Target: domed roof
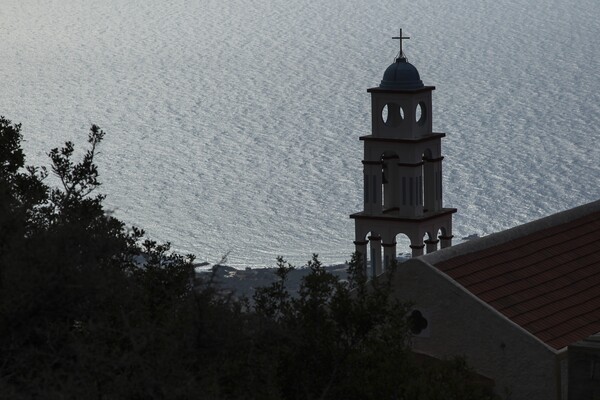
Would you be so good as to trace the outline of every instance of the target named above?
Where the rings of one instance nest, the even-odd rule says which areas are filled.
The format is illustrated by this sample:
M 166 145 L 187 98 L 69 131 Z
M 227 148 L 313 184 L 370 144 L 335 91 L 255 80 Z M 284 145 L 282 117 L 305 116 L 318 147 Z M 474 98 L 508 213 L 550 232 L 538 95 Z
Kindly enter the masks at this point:
M 407 61 L 405 57 L 402 56 L 397 58 L 395 62 L 388 67 L 384 73 L 380 86 L 380 88 L 393 89 L 398 89 L 402 90 L 407 89 L 416 89 L 424 87 L 424 85 L 416 68 Z

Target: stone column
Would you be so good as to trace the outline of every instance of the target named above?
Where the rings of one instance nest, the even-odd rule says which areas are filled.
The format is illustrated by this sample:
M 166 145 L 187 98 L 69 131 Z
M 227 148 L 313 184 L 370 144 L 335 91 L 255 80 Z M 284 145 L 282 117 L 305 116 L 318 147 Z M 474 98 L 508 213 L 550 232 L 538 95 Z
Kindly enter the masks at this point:
M 435 176 L 435 211 L 440 211 L 443 207 L 443 201 L 442 196 L 443 192 L 442 175 L 442 163 L 443 157 L 439 157 L 439 158 L 431 161 L 434 162 L 433 168 Z
M 381 161 L 363 161 L 364 169 L 364 211 L 370 214 L 381 214 L 382 210 L 382 180 Z
M 412 257 L 417 257 L 423 255 L 424 253 L 423 251 L 425 246 L 424 244 L 416 245 L 411 244 L 410 247 L 412 250 Z
M 452 245 L 452 241 L 453 235 L 440 235 L 439 238 L 441 242 L 441 246 L 442 250 L 444 248 L 451 247 Z
M 438 211 L 442 209 L 442 164 L 443 156 L 435 159 L 426 160 L 424 165 L 425 179 L 425 208 L 430 212 Z
M 398 169 L 397 162 L 398 158 L 397 154 L 392 156 L 386 156 L 382 157 L 382 163 L 383 173 L 382 177 L 383 189 L 383 211 L 396 208 L 399 206 L 397 198 L 399 193 L 398 182 Z
M 414 217 L 423 215 L 422 171 L 423 162 L 418 162 L 420 163 L 410 164 L 398 163 L 398 172 L 399 198 L 398 202 L 399 206 L 399 215 L 401 216 Z
M 427 240 L 424 242 L 426 246 L 426 253 L 428 254 L 437 250 L 437 245 L 439 241 L 440 240 Z
M 381 256 L 381 236 L 370 236 L 369 241 L 371 250 L 370 259 L 370 266 L 369 270 L 372 277 L 376 277 L 382 273 Z

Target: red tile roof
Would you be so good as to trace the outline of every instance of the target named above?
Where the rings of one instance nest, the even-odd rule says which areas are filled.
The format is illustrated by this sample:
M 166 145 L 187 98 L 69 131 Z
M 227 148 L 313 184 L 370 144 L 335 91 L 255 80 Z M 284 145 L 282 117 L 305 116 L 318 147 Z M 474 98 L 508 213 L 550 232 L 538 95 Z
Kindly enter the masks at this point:
M 432 263 L 439 269 L 483 301 L 551 347 L 557 350 L 600 331 L 600 211 L 594 211 L 584 216 L 552 226 L 541 226 L 539 230 L 522 235 L 518 235 L 503 243 L 486 247 L 467 254 L 461 254 Z

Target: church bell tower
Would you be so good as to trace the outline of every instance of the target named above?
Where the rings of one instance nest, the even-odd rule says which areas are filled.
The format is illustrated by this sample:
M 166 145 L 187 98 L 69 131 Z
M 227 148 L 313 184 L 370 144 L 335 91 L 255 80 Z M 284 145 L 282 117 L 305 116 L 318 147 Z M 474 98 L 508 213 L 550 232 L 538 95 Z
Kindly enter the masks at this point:
M 417 70 L 405 57 L 401 42 L 407 38 L 400 35 L 394 38 L 400 40 L 400 52 L 394 63 L 387 68 L 379 86 L 366 90 L 371 94 L 372 114 L 372 134 L 360 137 L 364 144 L 363 170 L 364 174 L 364 210 L 350 216 L 355 222 L 355 246 L 370 271 L 369 275 L 379 275 L 396 256 L 396 235 L 403 234 L 409 238 L 413 257 L 438 250 L 438 242 L 442 248 L 451 246 L 452 234 L 452 215 L 457 209 L 443 207 L 442 196 L 442 167 L 441 140 L 446 134 L 432 131 L 432 93 L 435 87 L 424 85 Z

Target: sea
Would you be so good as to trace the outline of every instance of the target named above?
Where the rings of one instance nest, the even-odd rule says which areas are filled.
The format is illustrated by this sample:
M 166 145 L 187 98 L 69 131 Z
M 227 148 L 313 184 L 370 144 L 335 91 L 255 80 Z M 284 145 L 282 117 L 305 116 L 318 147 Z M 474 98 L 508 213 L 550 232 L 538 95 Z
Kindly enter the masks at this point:
M 433 130 L 446 133 L 443 143 L 444 206 L 458 208 L 454 218 L 455 242 L 496 232 L 600 198 L 600 2 L 596 0 L 419 0 L 0 0 L 0 115 L 22 125 L 27 164 L 49 166 L 48 152 L 66 141 L 74 141 L 79 158 L 85 152 L 87 132 L 94 123 L 107 133 L 97 156 L 106 210 L 130 225 L 142 227 L 150 239 L 170 243 L 175 251 L 195 254 L 198 260 L 214 263 L 225 257 L 227 264 L 238 268 L 272 266 L 279 255 L 300 266 L 316 252 L 326 265 L 346 261 L 353 251 L 354 227 L 349 215 L 362 209 L 362 135 L 370 134 L 371 123 L 369 87 L 378 86 L 385 70 L 398 53 L 398 41 L 392 39 L 403 28 L 405 53 L 425 84 L 433 86 Z M 58 185 L 56 178 L 49 176 L 48 183 Z

